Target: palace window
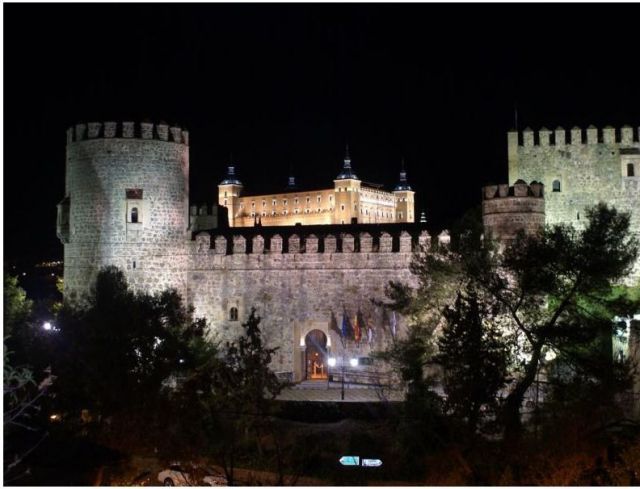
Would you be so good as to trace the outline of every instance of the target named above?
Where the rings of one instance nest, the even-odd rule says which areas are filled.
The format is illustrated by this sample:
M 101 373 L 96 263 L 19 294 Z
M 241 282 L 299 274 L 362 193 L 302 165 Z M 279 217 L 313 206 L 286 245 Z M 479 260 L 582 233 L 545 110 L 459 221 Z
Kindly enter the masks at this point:
M 552 183 L 552 191 L 555 192 L 561 192 L 561 184 L 560 180 L 554 180 Z
M 284 199 L 283 201 L 283 205 L 286 206 L 287 206 L 287 199 Z
M 310 197 L 306 197 L 306 202 L 308 206 L 310 203 Z
M 238 309 L 235 307 L 231 307 L 229 313 L 229 320 L 232 321 L 237 321 L 238 319 Z
M 635 176 L 634 168 L 634 164 L 632 163 L 628 163 L 627 166 L 627 176 L 631 177 Z
M 255 208 L 255 202 L 251 202 L 251 205 L 252 209 Z
M 317 196 L 317 201 L 319 205 L 321 202 L 321 196 L 319 196 L 321 195 Z
M 138 209 L 137 207 L 133 207 L 131 210 L 131 223 L 138 223 Z
M 262 206 L 263 208 L 266 207 L 266 202 L 264 199 L 262 202 Z
M 345 210 L 345 206 L 343 205 L 341 205 L 341 211 L 344 211 Z
M 299 199 L 297 198 L 295 198 L 295 205 L 298 205 L 299 203 Z
M 272 202 L 272 206 L 276 206 L 277 201 L 275 200 L 277 199 L 273 199 Z

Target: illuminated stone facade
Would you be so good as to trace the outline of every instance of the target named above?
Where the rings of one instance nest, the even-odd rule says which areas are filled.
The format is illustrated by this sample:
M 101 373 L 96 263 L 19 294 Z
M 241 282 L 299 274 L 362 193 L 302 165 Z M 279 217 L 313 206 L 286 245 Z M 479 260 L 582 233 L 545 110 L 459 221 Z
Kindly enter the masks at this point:
M 262 318 L 264 336 L 269 345 L 279 347 L 273 369 L 297 381 L 305 377 L 306 336 L 313 331 L 313 337 L 326 335 L 329 354 L 340 356 L 344 350 L 332 324 L 340 323 L 345 313 L 353 323 L 357 313 L 372 330 L 370 337 L 346 345 L 346 358 L 367 357 L 374 349 L 381 349 L 391 338 L 389 312 L 371 301 L 384 299 L 384 288 L 391 279 L 411 284 L 415 283 L 409 267 L 414 252 L 430 248 L 430 236 L 413 221 L 413 194 L 403 173 L 394 193 L 364 186 L 350 169 L 348 160 L 333 189 L 252 197 L 240 197 L 241 185 L 231 172 L 220 186 L 220 203 L 238 212 L 228 216 L 232 227 L 220 228 L 216 209 L 189 207 L 189 132 L 164 125 L 105 122 L 76 125 L 67 132 L 65 197 L 58 205 L 58 236 L 64 244 L 64 294 L 67 301 L 83 300 L 101 267 L 114 264 L 123 271 L 134 290 L 152 293 L 174 287 L 195 310 L 195 316 L 207 318 L 212 334 L 222 341 L 236 339 L 253 306 Z M 254 227 L 254 217 L 242 215 L 254 208 L 260 215 L 262 227 Z M 404 318 L 397 316 L 397 329 L 400 335 L 405 327 Z M 263 208 L 280 213 L 277 217 L 262 216 Z M 445 236 L 437 240 L 444 243 L 449 238 Z M 293 226 L 300 221 L 306 226 Z
M 553 131 L 543 128 L 536 132 L 527 129 L 520 133 L 513 131 L 508 133 L 509 181 L 540 182 L 544 185 L 545 213 L 545 222 L 549 224 L 564 223 L 579 227 L 585 224 L 585 208 L 604 202 L 614 206 L 619 210 L 631 213 L 631 231 L 640 238 L 640 154 L 639 129 L 626 126 L 619 129 L 608 127 L 600 130 L 590 125 L 586 130 L 575 127 L 568 133 L 560 127 Z M 640 277 L 640 261 L 634 267 L 634 277 Z
M 218 204 L 227 208 L 229 226 L 234 227 L 250 227 L 259 223 L 264 226 L 318 225 L 362 223 L 411 223 L 415 222 L 414 201 L 414 193 L 408 185 L 404 168 L 400 173 L 400 181 L 392 193 L 364 184 L 352 171 L 350 158 L 347 153 L 342 171 L 334 181 L 334 188 L 304 191 L 291 190 L 276 194 L 242 196 L 243 185 L 235 176 L 235 167 L 229 167 L 226 178 L 218 186 Z

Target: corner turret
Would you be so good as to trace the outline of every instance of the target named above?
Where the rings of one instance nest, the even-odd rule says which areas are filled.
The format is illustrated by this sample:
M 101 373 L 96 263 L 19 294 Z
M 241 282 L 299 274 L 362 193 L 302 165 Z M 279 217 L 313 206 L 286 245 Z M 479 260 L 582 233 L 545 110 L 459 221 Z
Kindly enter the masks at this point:
M 233 227 L 235 223 L 235 218 L 239 213 L 240 209 L 238 199 L 241 194 L 243 186 L 242 184 L 235 174 L 235 166 L 231 165 L 227 169 L 227 173 L 225 177 L 218 186 L 218 201 L 219 205 L 226 207 L 228 212 L 228 219 L 229 225 Z
M 348 146 L 347 146 L 342 171 L 334 181 L 335 203 L 335 207 L 333 211 L 333 224 L 346 224 L 357 223 L 359 213 L 361 182 L 352 169 Z
M 393 192 L 396 200 L 396 222 L 415 222 L 414 205 L 414 198 L 415 192 L 413 192 L 410 185 L 408 184 L 407 175 L 405 168 L 404 160 L 402 158 L 399 182 L 396 186 Z

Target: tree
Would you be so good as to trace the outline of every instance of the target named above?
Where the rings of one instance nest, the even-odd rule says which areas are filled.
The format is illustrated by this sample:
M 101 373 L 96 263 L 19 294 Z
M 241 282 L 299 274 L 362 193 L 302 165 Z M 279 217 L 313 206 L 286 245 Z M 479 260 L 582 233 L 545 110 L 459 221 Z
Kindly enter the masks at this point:
M 4 336 L 13 335 L 17 329 L 25 326 L 31 314 L 33 303 L 27 296 L 25 291 L 19 286 L 17 277 L 12 276 L 5 274 L 4 279 L 3 297 L 4 303 Z
M 28 356 L 29 344 L 32 344 L 31 331 L 32 300 L 28 299 L 25 291 L 19 286 L 16 277 L 4 275 L 4 323 L 5 333 L 3 345 L 3 396 L 4 400 L 3 423 L 5 442 L 4 467 L 5 481 L 14 480 L 21 477 L 25 472 L 20 473 L 18 469 L 26 457 L 38 447 L 48 434 L 40 425 L 41 405 L 54 379 L 49 368 L 42 377 L 34 375 L 33 367 L 23 362 Z M 10 344 L 21 352 L 19 356 L 10 350 Z M 31 439 L 30 434 L 38 435 L 35 439 Z
M 582 231 L 563 225 L 549 226 L 540 235 L 526 236 L 521 233 L 500 258 L 496 268 L 479 275 L 478 283 L 501 304 L 508 320 L 507 326 L 523 340 L 523 371 L 505 399 L 505 428 L 508 437 L 517 437 L 520 431 L 520 409 L 526 392 L 532 385 L 543 360 L 544 352 L 549 350 L 560 353 L 566 362 L 584 365 L 599 353 L 594 344 L 606 334 L 611 335 L 613 319 L 616 315 L 625 316 L 637 311 L 640 304 L 629 299 L 626 294 L 612 294 L 614 286 L 629 274 L 638 255 L 638 242 L 629 233 L 630 216 L 604 204 L 599 205 L 586 211 L 587 225 Z
M 465 420 L 468 428 L 469 435 L 473 436 L 476 432 L 483 408 L 490 408 L 496 412 L 498 391 L 506 385 L 509 356 L 508 345 L 494 320 L 495 311 L 479 298 L 477 292 L 472 289 L 459 293 L 454 305 L 448 307 L 443 311 L 446 322 L 438 339 L 439 349 L 434 361 L 444 368 L 443 383 L 447 408 L 458 417 Z
M 419 282 L 415 291 L 403 284 L 391 284 L 388 296 L 395 306 L 410 316 L 414 325 L 426 324 L 426 317 L 433 324 L 442 324 L 448 307 L 453 305 L 459 293 L 471 289 L 477 291 L 482 310 L 488 308 L 493 311 L 492 327 L 499 327 L 514 346 L 512 357 L 519 360 L 509 367 L 514 378 L 501 412 L 507 438 L 517 439 L 520 432 L 520 409 L 526 392 L 532 386 L 548 352 L 588 374 L 594 380 L 605 385 L 609 370 L 602 368 L 601 341 L 604 336 L 610 334 L 614 316 L 628 316 L 640 309 L 640 304 L 617 286 L 629 273 L 638 255 L 638 242 L 629 232 L 630 216 L 602 203 L 587 211 L 587 224 L 581 231 L 565 225 L 546 226 L 539 234 L 527 236 L 521 233 L 502 253 L 498 252 L 489 235 L 483 242 L 477 231 L 479 226 L 472 226 L 452 246 L 415 257 L 412 268 Z
M 154 295 L 136 294 L 130 290 L 122 272 L 114 267 L 107 267 L 99 273 L 95 286 L 84 307 L 77 308 L 67 305 L 61 310 L 57 320 L 58 331 L 55 336 L 52 359 L 58 378 L 58 401 L 68 409 L 77 411 L 84 408 L 92 408 L 104 417 L 135 408 L 151 412 L 171 379 L 177 379 L 197 366 L 197 348 L 206 348 L 206 321 L 192 318 L 192 310 L 185 305 L 175 290 L 168 290 Z
M 255 438 L 259 455 L 261 451 L 260 439 L 265 429 L 269 427 L 267 423 L 270 412 L 270 401 L 274 399 L 287 384 L 279 380 L 275 373 L 269 368 L 277 348 L 269 348 L 264 345 L 259 325 L 260 319 L 252 308 L 248 321 L 242 324 L 245 333 L 234 342 L 227 343 L 222 355 L 220 368 L 213 371 L 212 396 L 208 399 L 210 439 L 216 442 L 214 452 L 220 458 L 230 485 L 234 484 L 234 469 L 239 447 L 249 439 L 251 435 Z

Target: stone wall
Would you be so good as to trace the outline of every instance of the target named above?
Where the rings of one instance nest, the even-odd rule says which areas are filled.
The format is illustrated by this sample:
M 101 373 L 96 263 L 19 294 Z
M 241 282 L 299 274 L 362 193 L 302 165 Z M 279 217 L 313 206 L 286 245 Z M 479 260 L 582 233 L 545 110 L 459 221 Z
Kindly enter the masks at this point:
M 520 134 L 513 132 L 508 133 L 509 161 L 509 181 L 523 180 L 527 182 L 536 181 L 545 184 L 545 210 L 547 223 L 565 223 L 580 227 L 585 223 L 585 209 L 602 201 L 615 206 L 619 210 L 632 212 L 631 229 L 640 238 L 640 145 L 637 128 L 626 126 L 618 130 L 608 127 L 601 130 L 591 126 L 585 130 L 575 127 L 568 133 L 560 127 L 553 132 L 545 129 L 535 132 L 529 129 Z M 640 277 L 640 261 L 636 266 L 634 276 Z M 628 164 L 633 166 L 633 176 L 628 176 Z M 554 181 L 559 182 L 560 188 L 554 190 Z
M 273 367 L 278 372 L 292 372 L 295 379 L 301 379 L 305 335 L 317 328 L 328 336 L 331 353 L 342 354 L 340 338 L 330 327 L 332 315 L 340 326 L 344 311 L 353 322 L 358 309 L 374 331 L 374 339 L 371 344 L 363 340 L 359 346 L 350 342 L 347 346 L 347 355 L 366 356 L 373 350 L 382 349 L 390 340 L 388 312 L 373 303 L 371 299 L 384 300 L 384 289 L 391 279 L 415 285 L 415 278 L 408 267 L 419 243 L 426 244 L 429 235 L 412 236 L 405 231 L 396 236 L 383 232 L 375 239 L 369 233 L 319 236 L 315 234 L 301 235 L 293 232 L 289 235 L 214 235 L 202 232 L 195 237 L 188 276 L 188 298 L 195 308 L 196 315 L 207 318 L 215 335 L 223 341 L 234 339 L 241 331 L 241 325 L 254 306 L 262 319 L 265 338 L 269 344 L 280 348 Z M 238 308 L 238 321 L 230 320 L 230 308 Z M 404 327 L 400 317 L 400 328 Z
M 128 279 L 134 286 L 149 291 L 155 291 L 174 286 L 182 293 L 186 292 L 186 246 L 188 222 L 188 181 L 189 169 L 188 132 L 161 124 L 107 123 L 78 124 L 68 131 L 66 165 L 66 193 L 69 228 L 68 240 L 65 244 L 65 298 L 69 299 L 86 291 L 100 266 L 117 265 L 125 271 Z

